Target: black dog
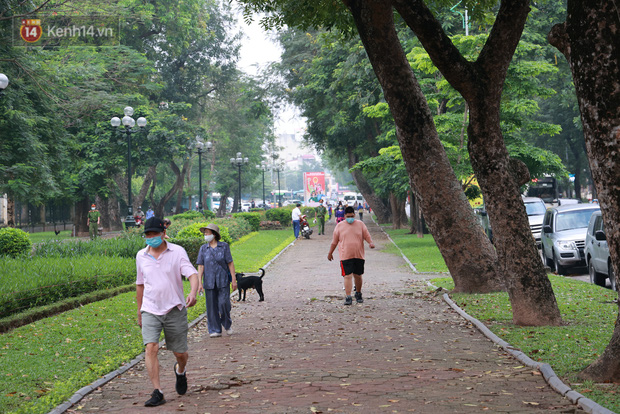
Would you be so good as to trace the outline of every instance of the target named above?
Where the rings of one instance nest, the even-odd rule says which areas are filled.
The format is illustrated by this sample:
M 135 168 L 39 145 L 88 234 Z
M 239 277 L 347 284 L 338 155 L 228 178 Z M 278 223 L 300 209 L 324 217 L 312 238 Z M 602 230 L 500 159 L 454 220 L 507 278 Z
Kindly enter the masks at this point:
M 246 295 L 246 290 L 252 288 L 256 290 L 259 295 L 259 301 L 264 301 L 264 295 L 262 289 L 262 278 L 266 272 L 260 267 L 261 275 L 259 276 L 246 276 L 242 273 L 236 273 L 237 287 L 239 293 L 239 297 L 238 301 L 245 301 Z M 242 295 L 243 290 L 243 299 L 241 299 Z

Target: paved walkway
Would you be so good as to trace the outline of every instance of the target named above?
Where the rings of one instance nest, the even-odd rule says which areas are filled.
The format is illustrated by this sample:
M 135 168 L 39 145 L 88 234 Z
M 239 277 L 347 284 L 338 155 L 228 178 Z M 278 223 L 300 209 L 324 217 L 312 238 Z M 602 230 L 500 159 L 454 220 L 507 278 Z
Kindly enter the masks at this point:
M 431 276 L 413 274 L 401 257 L 380 251 L 391 243 L 376 225 L 370 223 L 369 228 L 378 249 L 367 249 L 364 295 L 366 303 L 343 307 L 342 281 L 337 260 L 329 263 L 326 258 L 332 236 L 313 235 L 310 240 L 299 240 L 271 265 L 264 278 L 265 302 L 258 302 L 258 296 L 253 290 L 245 303 L 233 302 L 233 335 L 210 339 L 203 321 L 190 331 L 189 392 L 179 397 L 174 390 L 173 358 L 170 352 L 161 351 L 162 384 L 167 404 L 156 408 L 143 407 L 152 390 L 144 364 L 140 364 L 87 397 L 69 412 L 176 413 L 407 413 L 478 413 L 482 411 L 497 413 L 553 412 L 570 413 L 583 412 L 552 390 L 538 373 L 526 367 L 498 348 L 456 314 L 442 301 L 423 291 L 423 279 Z M 328 234 L 334 229 L 328 224 Z

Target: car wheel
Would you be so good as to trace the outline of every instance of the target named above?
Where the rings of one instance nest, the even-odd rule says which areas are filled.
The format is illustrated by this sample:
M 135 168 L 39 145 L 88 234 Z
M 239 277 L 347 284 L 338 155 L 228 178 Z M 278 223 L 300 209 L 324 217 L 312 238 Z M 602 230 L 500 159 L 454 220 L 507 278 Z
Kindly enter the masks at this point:
M 553 257 L 553 262 L 555 269 L 556 273 L 559 275 L 567 275 L 566 268 L 559 264 L 559 262 L 554 252 Z
M 588 270 L 590 278 L 590 283 L 596 285 L 605 287 L 606 283 L 606 278 L 601 274 L 595 271 L 594 267 L 592 262 L 590 261 L 588 266 Z
M 612 264 L 610 262 L 609 264 L 609 268 L 608 273 L 609 271 L 609 277 L 611 285 L 611 289 L 615 291 L 617 291 L 617 287 L 615 275 Z

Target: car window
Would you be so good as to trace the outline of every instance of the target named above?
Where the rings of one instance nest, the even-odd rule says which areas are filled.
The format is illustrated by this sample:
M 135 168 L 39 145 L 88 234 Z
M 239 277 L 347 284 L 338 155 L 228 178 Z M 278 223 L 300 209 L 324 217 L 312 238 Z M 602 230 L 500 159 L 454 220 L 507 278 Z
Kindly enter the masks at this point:
M 528 216 L 538 215 L 542 215 L 545 214 L 546 208 L 545 204 L 537 201 L 535 202 L 525 203 L 526 211 Z
M 595 222 L 593 228 L 593 232 L 596 233 L 596 231 L 603 230 L 603 224 L 602 215 L 601 217 L 600 215 L 595 218 Z
M 551 221 L 552 213 L 551 211 L 547 211 L 545 215 L 543 225 L 551 225 Z
M 594 211 L 595 210 L 579 210 L 575 211 L 562 212 L 558 213 L 556 217 L 556 225 L 554 231 L 560 231 L 583 228 L 588 228 L 589 220 Z

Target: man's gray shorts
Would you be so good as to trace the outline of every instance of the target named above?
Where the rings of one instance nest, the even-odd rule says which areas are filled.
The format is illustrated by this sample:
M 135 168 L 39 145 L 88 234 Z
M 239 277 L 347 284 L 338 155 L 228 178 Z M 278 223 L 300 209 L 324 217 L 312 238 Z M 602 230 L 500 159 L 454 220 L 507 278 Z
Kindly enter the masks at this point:
M 158 343 L 163 328 L 166 344 L 166 348 L 174 352 L 181 353 L 187 352 L 188 348 L 187 341 L 188 326 L 187 317 L 187 308 L 179 309 L 175 307 L 165 315 L 156 315 L 142 311 L 142 328 L 143 344 L 152 343 Z

